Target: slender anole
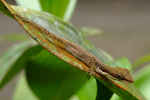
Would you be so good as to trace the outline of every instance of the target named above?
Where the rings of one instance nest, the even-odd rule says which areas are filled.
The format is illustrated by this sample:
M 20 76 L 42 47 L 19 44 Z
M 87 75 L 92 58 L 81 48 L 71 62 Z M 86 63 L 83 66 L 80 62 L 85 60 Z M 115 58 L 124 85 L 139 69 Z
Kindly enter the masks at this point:
M 90 68 L 88 72 L 89 73 L 89 77 L 94 76 L 94 74 L 95 72 L 109 79 L 112 79 L 128 83 L 133 83 L 134 81 L 134 80 L 131 75 L 129 70 L 125 68 L 116 67 L 112 67 L 105 64 L 92 54 L 83 48 L 76 44 L 72 42 L 58 36 L 48 31 L 39 25 L 34 23 L 28 19 L 18 14 L 15 15 L 15 16 L 22 19 L 23 21 L 28 23 L 35 27 L 38 31 L 40 31 L 42 35 L 46 37 L 49 41 L 59 46 L 65 50 L 69 53 L 71 54 L 79 60 L 85 64 Z

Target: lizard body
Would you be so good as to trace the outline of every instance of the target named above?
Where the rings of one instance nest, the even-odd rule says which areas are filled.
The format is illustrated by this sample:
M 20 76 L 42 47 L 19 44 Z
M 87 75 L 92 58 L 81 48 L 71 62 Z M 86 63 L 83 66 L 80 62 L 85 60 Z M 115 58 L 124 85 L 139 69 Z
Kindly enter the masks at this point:
M 128 69 L 124 68 L 116 67 L 112 67 L 105 64 L 96 57 L 91 53 L 86 50 L 78 45 L 72 42 L 58 36 L 48 31 L 39 25 L 32 22 L 28 19 L 18 14 L 15 15 L 20 18 L 21 18 L 25 21 L 34 26 L 37 30 L 41 32 L 42 35 L 46 37 L 49 41 L 54 43 L 55 44 L 56 44 L 65 50 L 69 53 L 71 54 L 79 60 L 88 66 L 91 69 L 88 72 L 90 76 L 93 75 L 94 75 L 94 71 L 99 74 L 107 78 L 121 81 L 129 83 L 133 83 L 134 81 L 134 80 L 131 75 Z

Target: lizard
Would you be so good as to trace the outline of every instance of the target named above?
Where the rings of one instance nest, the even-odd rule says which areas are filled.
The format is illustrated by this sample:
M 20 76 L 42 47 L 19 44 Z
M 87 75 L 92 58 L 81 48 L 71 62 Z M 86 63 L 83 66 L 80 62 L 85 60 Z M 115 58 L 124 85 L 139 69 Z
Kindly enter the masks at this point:
M 134 81 L 130 72 L 128 69 L 119 67 L 114 67 L 107 65 L 100 60 L 91 53 L 86 50 L 78 45 L 70 41 L 58 36 L 54 34 L 37 24 L 31 21 L 27 18 L 22 16 L 19 14 L 15 14 L 15 16 L 22 19 L 23 21 L 28 23 L 35 27 L 43 36 L 51 42 L 59 46 L 65 50 L 79 60 L 85 64 L 90 68 L 88 72 L 89 73 L 88 77 L 94 76 L 95 72 L 109 79 L 111 79 L 127 83 L 133 83 Z

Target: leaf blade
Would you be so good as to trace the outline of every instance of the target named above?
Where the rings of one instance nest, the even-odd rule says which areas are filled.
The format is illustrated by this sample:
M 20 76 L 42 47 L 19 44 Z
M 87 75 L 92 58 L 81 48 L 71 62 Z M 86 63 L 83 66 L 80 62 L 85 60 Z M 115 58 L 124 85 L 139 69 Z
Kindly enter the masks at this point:
M 23 68 L 25 64 L 27 59 L 31 56 L 36 54 L 37 53 L 42 49 L 41 46 L 37 45 L 39 46 L 34 46 L 36 45 L 35 42 L 27 41 L 27 42 L 20 44 L 22 45 L 17 46 L 13 46 L 13 49 L 12 47 L 1 56 L 0 61 L 0 88 L 1 90 L 3 86 L 13 77 Z M 33 48 L 30 48 L 31 47 Z
M 87 80 L 85 76 L 85 73 L 80 70 L 73 67 L 71 67 L 71 65 L 59 59 L 57 59 L 57 57 L 51 54 L 49 54 L 49 52 L 45 50 L 44 50 L 36 56 L 32 57 L 28 62 L 26 66 L 26 72 L 27 80 L 29 84 L 30 87 L 38 97 L 42 100 L 48 99 L 51 100 L 61 100 L 59 99 L 65 100 L 69 99 L 74 93 L 80 89 L 80 88 Z M 52 60 L 47 60 L 50 59 Z M 77 73 L 79 74 L 76 74 Z
M 19 79 L 19 80 L 16 86 L 15 90 L 13 94 L 13 99 L 11 100 L 37 100 L 40 99 L 36 97 L 29 87 L 27 83 L 26 76 L 25 78 L 25 73 L 23 73 Z

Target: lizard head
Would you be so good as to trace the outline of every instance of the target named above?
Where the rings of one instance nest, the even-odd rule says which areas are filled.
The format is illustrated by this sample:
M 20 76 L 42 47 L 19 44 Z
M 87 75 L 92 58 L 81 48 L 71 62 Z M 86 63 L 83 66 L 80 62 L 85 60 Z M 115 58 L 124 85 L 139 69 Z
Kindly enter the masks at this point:
M 134 79 L 133 79 L 129 70 L 125 68 L 115 67 L 113 71 L 111 71 L 111 75 L 113 78 L 113 79 L 127 83 L 133 83 L 134 81 Z

